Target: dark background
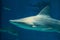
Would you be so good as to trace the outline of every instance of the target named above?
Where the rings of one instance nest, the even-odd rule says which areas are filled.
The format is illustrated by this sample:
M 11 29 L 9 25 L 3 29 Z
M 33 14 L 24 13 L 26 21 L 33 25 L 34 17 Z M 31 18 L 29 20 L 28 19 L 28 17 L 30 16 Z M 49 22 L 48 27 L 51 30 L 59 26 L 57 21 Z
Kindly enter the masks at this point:
M 17 19 L 29 16 L 36 15 L 38 12 L 39 14 L 39 12 L 42 8 L 48 4 L 50 5 L 51 12 L 50 15 L 51 17 L 56 19 L 60 20 L 60 1 L 58 0 L 49 0 L 51 1 L 47 0 L 2 0 L 2 27 L 7 27 L 15 29 L 18 31 L 19 31 L 19 36 L 17 36 L 17 37 L 7 33 L 2 33 L 2 40 L 60 40 L 60 34 L 59 33 L 51 32 L 53 33 L 47 32 L 41 32 L 29 30 L 22 29 L 15 26 L 9 23 L 9 20 L 12 19 Z

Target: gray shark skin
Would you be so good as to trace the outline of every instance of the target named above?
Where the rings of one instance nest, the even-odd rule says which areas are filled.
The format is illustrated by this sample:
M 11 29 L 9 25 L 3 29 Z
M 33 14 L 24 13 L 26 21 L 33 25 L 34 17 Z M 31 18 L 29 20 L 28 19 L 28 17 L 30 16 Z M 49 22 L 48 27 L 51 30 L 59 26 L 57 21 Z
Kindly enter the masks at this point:
M 47 6 L 43 8 L 38 14 L 38 15 L 28 17 L 19 19 L 12 20 L 8 20 L 11 21 L 9 22 L 17 26 L 18 27 L 26 29 L 38 31 L 51 32 L 56 32 L 60 33 L 60 20 L 54 19 L 49 16 L 50 10 L 49 6 Z

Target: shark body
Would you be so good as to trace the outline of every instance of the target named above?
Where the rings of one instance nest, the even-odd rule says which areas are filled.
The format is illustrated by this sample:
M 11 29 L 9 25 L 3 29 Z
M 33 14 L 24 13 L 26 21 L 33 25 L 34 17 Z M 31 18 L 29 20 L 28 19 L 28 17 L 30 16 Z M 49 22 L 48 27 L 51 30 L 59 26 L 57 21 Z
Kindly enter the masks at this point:
M 49 6 L 47 6 L 43 8 L 38 14 L 38 15 L 28 17 L 19 19 L 11 20 L 10 21 L 11 23 L 21 28 L 34 30 L 42 31 L 49 32 L 54 32 L 52 31 L 56 32 L 60 32 L 60 20 L 54 19 L 53 18 L 49 16 L 50 10 Z

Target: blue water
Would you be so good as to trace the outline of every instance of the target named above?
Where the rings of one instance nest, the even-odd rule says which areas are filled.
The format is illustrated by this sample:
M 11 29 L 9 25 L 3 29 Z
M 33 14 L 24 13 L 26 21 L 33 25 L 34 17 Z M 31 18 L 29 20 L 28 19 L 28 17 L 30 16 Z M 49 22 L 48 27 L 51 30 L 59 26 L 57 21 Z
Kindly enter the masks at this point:
M 6 27 L 10 27 L 11 28 L 18 31 L 18 36 L 13 35 L 8 33 L 9 32 L 2 32 L 2 40 L 60 40 L 60 34 L 59 33 L 51 32 L 42 32 L 38 31 L 28 30 L 20 28 L 17 27 L 9 23 L 9 20 L 12 19 L 16 19 L 25 17 L 35 15 L 46 5 L 47 5 L 47 3 L 51 4 L 50 5 L 51 9 L 51 15 L 50 13 L 51 17 L 52 17 L 56 19 L 59 19 L 60 21 L 60 7 L 59 3 L 60 1 L 58 0 L 52 0 L 54 1 L 51 0 L 49 1 L 51 2 L 48 2 L 49 0 L 45 0 L 41 1 L 43 0 L 2 0 L 2 28 Z M 45 4 L 43 4 L 43 1 L 45 2 Z M 36 5 L 39 4 L 40 3 L 40 5 Z M 12 33 L 13 33 L 13 32 L 12 31 Z

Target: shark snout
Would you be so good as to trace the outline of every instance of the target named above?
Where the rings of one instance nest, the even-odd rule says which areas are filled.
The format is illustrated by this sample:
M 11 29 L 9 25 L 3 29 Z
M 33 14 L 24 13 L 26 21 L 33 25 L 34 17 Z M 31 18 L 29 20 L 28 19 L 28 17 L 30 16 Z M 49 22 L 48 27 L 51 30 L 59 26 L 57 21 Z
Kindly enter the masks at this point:
M 8 20 L 11 22 L 20 22 L 20 20 Z

